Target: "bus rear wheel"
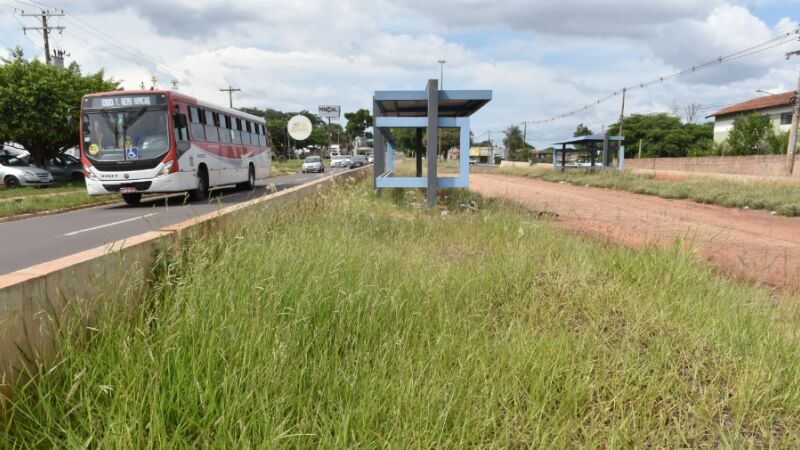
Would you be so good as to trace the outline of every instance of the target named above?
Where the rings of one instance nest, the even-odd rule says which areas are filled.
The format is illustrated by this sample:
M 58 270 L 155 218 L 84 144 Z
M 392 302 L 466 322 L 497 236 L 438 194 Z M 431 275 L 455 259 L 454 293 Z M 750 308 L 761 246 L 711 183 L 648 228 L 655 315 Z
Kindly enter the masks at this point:
M 255 170 L 253 166 L 254 165 L 250 165 L 248 171 L 248 179 L 246 182 L 240 183 L 237 186 L 238 189 L 243 190 L 251 190 L 255 189 L 255 185 L 256 181 L 255 176 Z
M 137 205 L 141 202 L 142 194 L 140 193 L 130 193 L 126 194 L 122 194 L 123 199 L 127 205 Z
M 208 174 L 205 166 L 202 166 L 198 172 L 198 185 L 197 189 L 191 191 L 190 194 L 191 199 L 196 201 L 203 200 L 207 198 L 209 193 L 209 185 Z

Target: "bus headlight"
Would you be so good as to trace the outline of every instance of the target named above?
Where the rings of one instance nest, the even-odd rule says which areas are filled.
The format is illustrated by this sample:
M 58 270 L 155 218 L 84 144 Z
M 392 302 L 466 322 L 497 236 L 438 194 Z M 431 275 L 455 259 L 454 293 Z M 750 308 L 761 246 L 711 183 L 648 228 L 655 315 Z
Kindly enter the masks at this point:
M 84 165 L 83 168 L 84 168 L 85 176 L 91 180 L 95 181 L 99 181 L 98 177 L 94 170 L 95 169 L 91 166 Z
M 168 161 L 164 166 L 161 171 L 157 174 L 157 178 L 158 177 L 166 176 L 170 174 L 173 166 L 174 165 L 173 161 Z

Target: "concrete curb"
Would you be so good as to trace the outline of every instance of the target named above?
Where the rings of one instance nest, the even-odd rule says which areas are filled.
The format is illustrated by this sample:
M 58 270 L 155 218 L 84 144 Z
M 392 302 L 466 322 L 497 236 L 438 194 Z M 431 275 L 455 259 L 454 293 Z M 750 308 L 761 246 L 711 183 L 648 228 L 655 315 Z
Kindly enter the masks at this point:
M 58 357 L 57 336 L 61 333 L 72 333 L 84 330 L 94 322 L 97 310 L 107 301 L 120 293 L 120 286 L 126 286 L 124 298 L 114 298 L 126 304 L 135 303 L 148 284 L 157 261 L 159 248 L 176 243 L 178 239 L 190 232 L 204 233 L 224 226 L 225 221 L 237 213 L 261 204 L 281 204 L 302 199 L 334 186 L 339 180 L 358 179 L 366 175 L 371 168 L 366 167 L 333 174 L 311 182 L 238 204 L 173 225 L 8 274 L 0 277 L 0 411 L 3 403 L 3 395 L 10 396 L 12 385 L 22 376 L 34 374 L 39 364 L 49 364 Z

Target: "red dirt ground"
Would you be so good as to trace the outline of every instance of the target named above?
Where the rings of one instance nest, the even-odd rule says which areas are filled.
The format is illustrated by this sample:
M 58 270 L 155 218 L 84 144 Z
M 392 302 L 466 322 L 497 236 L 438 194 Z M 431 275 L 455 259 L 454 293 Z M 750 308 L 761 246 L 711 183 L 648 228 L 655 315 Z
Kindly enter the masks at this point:
M 699 257 L 714 264 L 736 278 L 776 287 L 783 291 L 800 293 L 800 219 L 772 215 L 767 211 L 746 210 L 701 204 L 685 200 L 667 200 L 652 196 L 634 194 L 621 191 L 576 186 L 514 176 L 486 174 L 470 174 L 470 188 L 486 197 L 502 197 L 516 202 L 534 211 L 545 211 L 557 214 L 554 223 L 560 227 L 609 239 L 635 248 L 646 244 L 669 245 L 680 239 L 697 249 Z

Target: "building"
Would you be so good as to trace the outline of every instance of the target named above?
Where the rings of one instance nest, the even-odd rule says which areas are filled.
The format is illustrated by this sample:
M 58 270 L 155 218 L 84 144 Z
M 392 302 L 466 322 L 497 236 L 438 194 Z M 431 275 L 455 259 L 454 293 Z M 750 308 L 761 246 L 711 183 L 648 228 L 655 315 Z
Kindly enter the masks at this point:
M 789 131 L 792 119 L 793 107 L 792 103 L 795 92 L 792 91 L 773 95 L 767 95 L 726 107 L 706 117 L 714 117 L 714 142 L 718 144 L 725 142 L 733 126 L 734 120 L 740 116 L 753 113 L 768 116 L 774 125 L 776 130 L 783 132 Z

